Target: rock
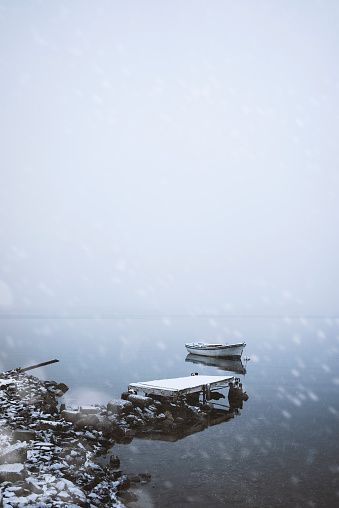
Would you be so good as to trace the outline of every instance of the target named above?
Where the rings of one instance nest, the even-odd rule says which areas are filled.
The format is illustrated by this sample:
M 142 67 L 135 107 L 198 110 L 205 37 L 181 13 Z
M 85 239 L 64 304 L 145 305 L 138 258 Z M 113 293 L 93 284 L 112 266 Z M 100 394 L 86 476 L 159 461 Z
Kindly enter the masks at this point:
M 111 412 L 113 414 L 120 415 L 126 413 L 130 413 L 133 408 L 133 405 L 131 401 L 120 399 L 112 399 L 107 405 L 107 410 Z
M 0 379 L 0 390 L 7 390 L 10 386 L 14 384 L 12 379 Z
M 136 424 L 134 423 L 137 421 L 137 417 L 135 415 L 131 414 L 125 417 L 126 422 L 130 425 Z
M 81 417 L 81 415 L 79 411 L 77 411 L 63 410 L 61 413 L 61 417 L 67 422 L 76 423 Z
M 174 419 L 170 411 L 166 410 L 168 411 L 165 411 L 165 416 L 168 423 L 173 423 L 174 421 Z
M 133 394 L 129 394 L 128 396 L 128 400 L 133 403 L 133 407 L 138 407 L 144 409 L 142 408 L 148 407 L 151 403 L 152 405 L 153 399 L 150 397 L 149 397 Z
M 119 498 L 121 498 L 124 503 L 138 502 L 138 498 L 137 495 L 129 491 L 120 491 L 118 494 Z
M 134 483 L 140 483 L 141 480 L 139 476 L 132 476 L 131 478 L 130 476 L 130 481 Z
M 35 494 L 43 494 L 44 490 L 43 489 L 38 483 L 35 478 L 29 477 L 30 478 L 26 478 L 26 482 L 29 489 L 29 490 Z
M 27 458 L 27 442 L 19 442 L 7 447 L 1 451 L 0 458 L 0 463 L 2 464 L 6 463 L 8 464 L 23 463 Z
M 152 411 L 146 408 L 145 408 L 143 412 L 143 416 L 146 421 L 152 423 L 154 423 L 156 420 L 156 414 Z
M 63 429 L 63 422 L 51 420 L 40 420 L 40 421 L 37 427 L 38 427 L 39 430 L 45 430 L 49 429 L 59 431 Z
M 34 431 L 23 429 L 16 429 L 14 430 L 13 439 L 15 441 L 30 441 L 35 439 L 36 437 L 36 432 Z
M 66 393 L 69 389 L 64 383 L 58 383 L 54 381 L 45 381 L 44 384 L 47 389 L 55 395 L 55 396 L 60 397 Z
M 95 406 L 81 406 L 80 408 L 80 412 L 83 414 L 89 415 L 92 414 L 97 414 L 100 412 L 100 408 Z
M 90 426 L 95 428 L 99 425 L 100 421 L 98 417 L 94 414 L 84 414 L 80 416 L 80 418 L 76 421 L 75 425 L 77 429 L 86 427 L 90 427 Z
M 58 382 L 57 387 L 61 393 L 62 395 L 66 393 L 69 389 L 67 385 L 63 383 L 59 383 Z M 58 394 L 57 396 L 59 396 Z
M 126 490 L 130 487 L 130 483 L 131 483 L 129 479 L 126 475 L 122 475 L 120 478 L 120 481 L 118 486 L 118 490 Z
M 110 460 L 110 466 L 116 469 L 119 468 L 120 464 L 120 458 L 115 455 L 111 455 Z
M 19 480 L 22 480 L 26 475 L 27 474 L 24 468 L 24 465 L 20 463 L 14 463 L 12 464 L 8 464 L 0 465 L 0 482 L 9 482 L 13 483 Z
M 145 473 L 139 473 L 138 475 L 142 480 L 143 482 L 147 483 L 151 481 L 151 474 Z
M 112 433 L 113 427 L 114 427 L 112 422 L 105 416 L 100 418 L 99 419 L 98 430 L 101 430 L 104 437 L 105 438 L 106 438 Z

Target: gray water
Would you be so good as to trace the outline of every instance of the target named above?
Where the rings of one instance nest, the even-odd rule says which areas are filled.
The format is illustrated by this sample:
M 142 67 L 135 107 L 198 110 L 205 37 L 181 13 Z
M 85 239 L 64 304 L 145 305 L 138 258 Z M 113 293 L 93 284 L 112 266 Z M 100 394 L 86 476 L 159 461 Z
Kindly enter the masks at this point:
M 244 340 L 247 345 L 243 354 L 242 373 L 237 373 L 249 398 L 233 419 L 174 442 L 133 439 L 130 444 L 114 446 L 114 453 L 120 457 L 122 470 L 129 474 L 148 473 L 152 475 L 151 482 L 140 487 L 144 506 L 154 507 L 189 506 L 200 507 L 243 506 L 260 507 L 293 506 L 298 507 L 339 506 L 339 320 L 326 318 L 257 318 L 189 317 L 117 318 L 102 314 L 95 317 L 74 316 L 67 319 L 56 314 L 50 318 L 19 317 L 1 320 L 1 347 L 0 370 L 22 367 L 56 358 L 60 362 L 31 372 L 36 376 L 65 383 L 71 388 L 65 397 L 66 402 L 81 404 L 106 403 L 126 390 L 130 382 L 189 375 L 193 372 L 212 375 L 232 375 L 226 366 L 189 362 L 183 343 L 195 340 L 230 342 Z

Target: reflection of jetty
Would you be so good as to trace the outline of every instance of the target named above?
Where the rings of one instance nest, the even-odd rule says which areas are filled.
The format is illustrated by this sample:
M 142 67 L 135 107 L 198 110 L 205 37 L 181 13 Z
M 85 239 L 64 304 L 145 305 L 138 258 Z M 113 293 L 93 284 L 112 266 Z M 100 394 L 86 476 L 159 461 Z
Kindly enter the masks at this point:
M 240 415 L 239 409 L 235 407 L 228 409 L 226 407 L 222 409 L 220 408 L 210 407 L 205 409 L 201 415 L 200 421 L 196 419 L 192 421 L 186 416 L 185 421 L 185 425 L 177 426 L 174 425 L 165 432 L 163 429 L 159 430 L 151 429 L 142 429 L 136 433 L 135 437 L 141 439 L 154 440 L 158 440 L 170 442 L 175 442 L 193 434 L 204 431 L 206 429 L 211 426 L 218 425 L 222 423 L 227 422 L 232 419 L 237 415 Z M 182 407 L 181 410 L 181 415 L 182 414 Z
M 186 377 L 148 381 L 144 382 L 132 383 L 128 386 L 128 392 L 121 394 L 134 404 L 141 406 L 147 404 L 149 414 L 151 409 L 157 407 L 158 415 L 151 419 L 150 425 L 136 427 L 135 437 L 153 440 L 176 441 L 185 437 L 202 431 L 208 427 L 228 421 L 238 414 L 243 405 L 243 401 L 248 399 L 247 394 L 243 392 L 239 378 L 231 376 L 209 376 L 193 374 Z M 229 407 L 213 402 L 226 397 L 217 389 L 229 388 L 228 397 Z M 202 394 L 202 403 L 199 401 Z M 144 394 L 139 396 L 138 392 Z
M 214 366 L 221 370 L 237 373 L 235 374 L 246 374 L 246 369 L 242 363 L 241 359 L 231 359 L 211 357 L 205 357 L 200 355 L 192 354 L 188 354 L 185 361 L 208 366 Z

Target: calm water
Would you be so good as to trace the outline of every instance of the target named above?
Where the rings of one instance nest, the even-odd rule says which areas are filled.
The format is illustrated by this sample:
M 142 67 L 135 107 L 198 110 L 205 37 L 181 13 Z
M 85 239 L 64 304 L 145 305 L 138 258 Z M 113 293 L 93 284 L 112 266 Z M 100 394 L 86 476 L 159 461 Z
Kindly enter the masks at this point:
M 106 403 L 113 397 L 119 397 L 130 382 L 189 375 L 192 371 L 202 374 L 230 374 L 224 367 L 188 362 L 184 343 L 188 340 L 230 341 L 242 339 L 248 344 L 244 352 L 251 360 L 243 362 L 244 373 L 239 375 L 249 398 L 235 418 L 175 442 L 154 441 L 134 439 L 130 445 L 114 445 L 114 451 L 120 458 L 123 471 L 130 474 L 151 473 L 152 481 L 143 487 L 144 506 L 155 507 L 207 507 L 235 506 L 269 507 L 283 506 L 308 507 L 319 506 L 330 507 L 339 505 L 339 320 L 332 319 L 200 318 L 171 318 L 117 319 L 108 318 L 38 319 L 1 319 L 1 346 L 0 369 L 5 370 L 57 358 L 61 362 L 32 372 L 42 378 L 65 382 L 70 388 L 66 400 L 77 404 Z

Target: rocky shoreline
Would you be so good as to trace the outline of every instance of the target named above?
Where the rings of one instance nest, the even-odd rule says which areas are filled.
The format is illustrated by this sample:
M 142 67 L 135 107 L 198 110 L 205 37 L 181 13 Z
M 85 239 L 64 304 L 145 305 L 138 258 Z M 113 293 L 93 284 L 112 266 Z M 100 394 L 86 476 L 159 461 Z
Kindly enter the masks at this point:
M 121 507 L 137 499 L 132 486 L 150 481 L 150 475 L 144 474 L 128 477 L 119 469 L 120 461 L 111 451 L 115 443 L 128 443 L 135 437 L 150 437 L 160 439 L 175 440 L 205 428 L 214 421 L 218 423 L 234 417 L 243 397 L 237 393 L 238 400 L 229 411 L 216 412 L 209 404 L 195 406 L 184 400 L 174 403 L 168 399 L 140 396 L 126 392 L 121 395 L 121 399 L 112 399 L 106 406 L 58 407 L 58 399 L 69 389 L 65 384 L 52 381 L 44 381 L 17 369 L 0 374 L 0 507 L 20 508 L 24 506 L 49 507 Z M 100 463 L 101 457 L 106 457 L 105 464 Z

